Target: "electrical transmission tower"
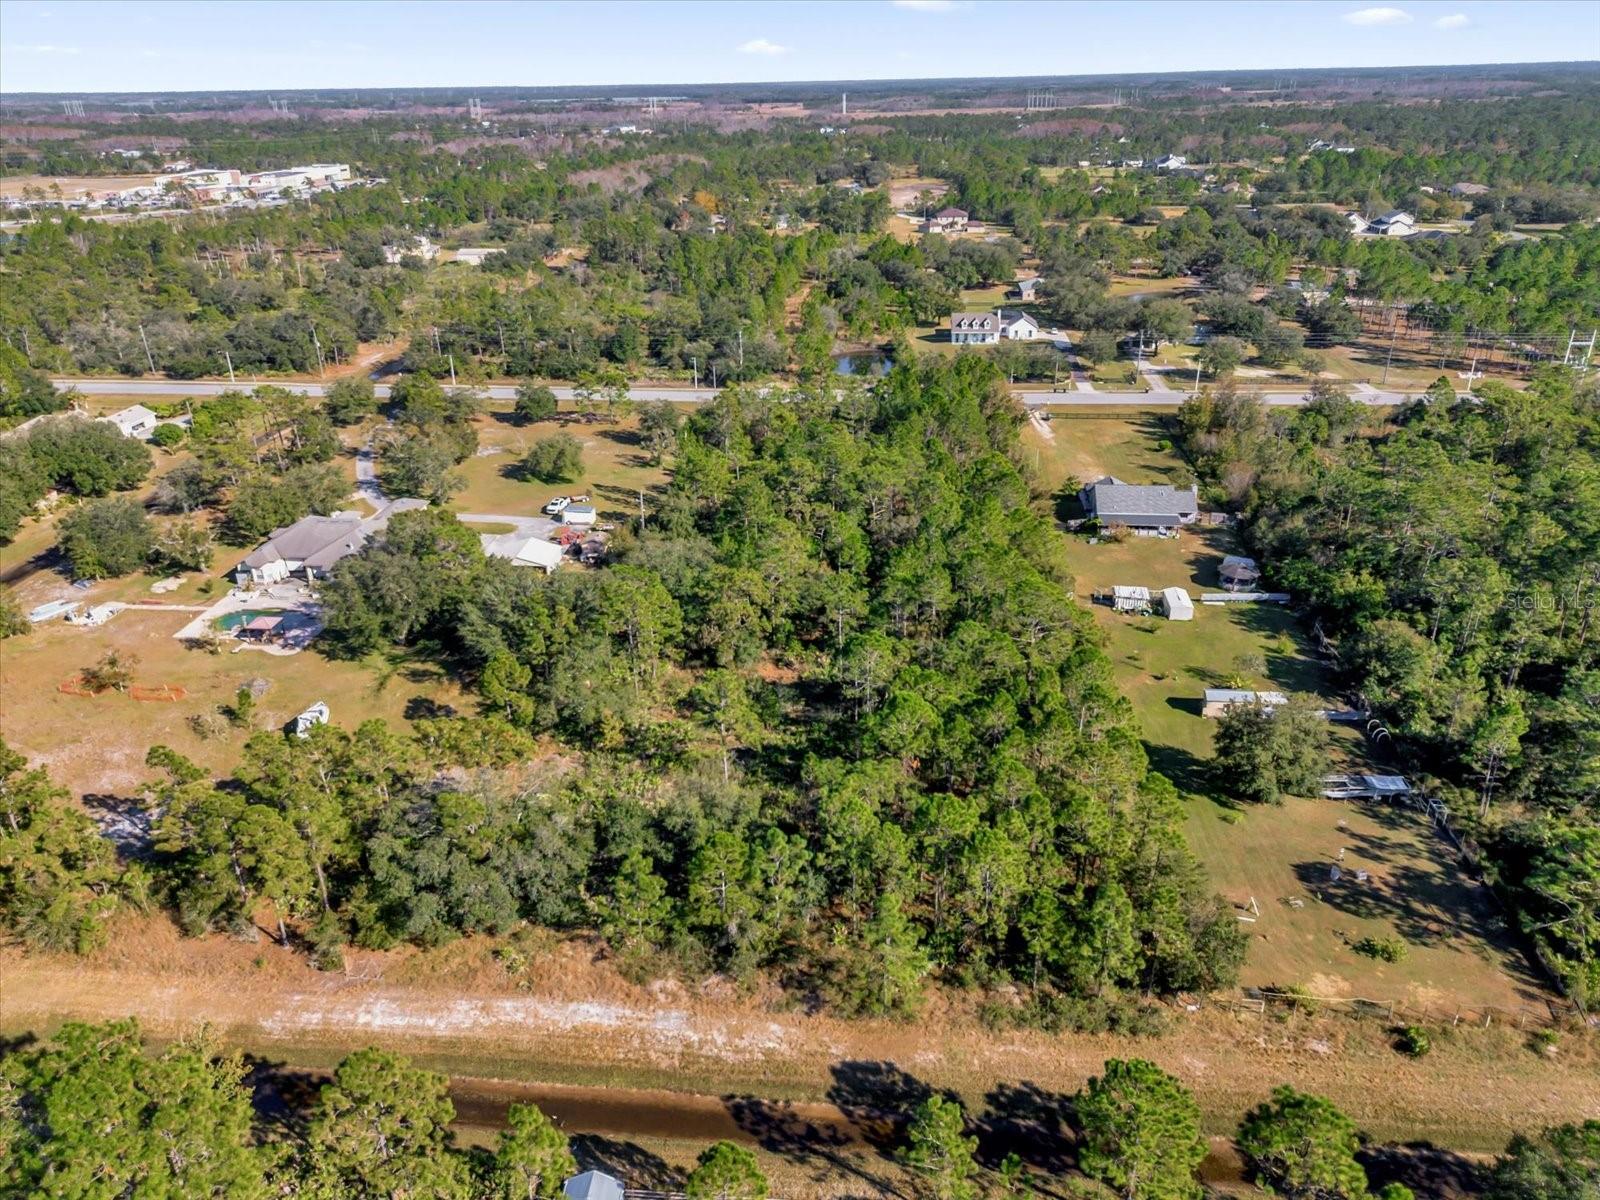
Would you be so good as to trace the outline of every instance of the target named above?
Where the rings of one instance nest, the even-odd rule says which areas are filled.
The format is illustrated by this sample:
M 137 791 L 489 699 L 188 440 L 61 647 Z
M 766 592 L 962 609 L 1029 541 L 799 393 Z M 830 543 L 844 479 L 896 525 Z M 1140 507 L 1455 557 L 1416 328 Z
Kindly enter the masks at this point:
M 81 117 L 85 115 L 83 102 L 80 100 L 68 100 L 62 102 L 65 115 Z
M 471 98 L 468 103 L 470 120 L 476 123 L 481 122 L 483 118 L 483 112 L 481 102 L 478 98 Z
M 1028 90 L 1026 98 L 1026 112 L 1055 110 L 1060 106 L 1053 89 L 1047 89 Z

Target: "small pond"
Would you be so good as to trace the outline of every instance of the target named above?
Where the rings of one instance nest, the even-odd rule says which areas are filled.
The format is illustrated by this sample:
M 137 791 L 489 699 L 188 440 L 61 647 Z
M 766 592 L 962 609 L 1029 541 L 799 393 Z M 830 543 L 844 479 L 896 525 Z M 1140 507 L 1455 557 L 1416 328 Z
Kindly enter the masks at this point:
M 847 376 L 857 375 L 861 376 L 880 377 L 887 375 L 891 369 L 893 364 L 888 355 L 874 351 L 861 351 L 834 355 L 835 374 Z

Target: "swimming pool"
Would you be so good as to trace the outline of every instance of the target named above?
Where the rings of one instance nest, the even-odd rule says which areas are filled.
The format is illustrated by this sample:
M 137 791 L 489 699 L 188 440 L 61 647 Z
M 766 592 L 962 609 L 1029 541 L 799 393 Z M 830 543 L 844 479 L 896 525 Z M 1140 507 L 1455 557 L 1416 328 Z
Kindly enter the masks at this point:
M 295 628 L 307 621 L 306 614 L 290 609 L 246 609 L 225 614 L 215 619 L 213 623 L 216 629 L 223 631 L 232 631 L 258 617 L 280 617 L 284 620 L 281 629 L 285 631 Z

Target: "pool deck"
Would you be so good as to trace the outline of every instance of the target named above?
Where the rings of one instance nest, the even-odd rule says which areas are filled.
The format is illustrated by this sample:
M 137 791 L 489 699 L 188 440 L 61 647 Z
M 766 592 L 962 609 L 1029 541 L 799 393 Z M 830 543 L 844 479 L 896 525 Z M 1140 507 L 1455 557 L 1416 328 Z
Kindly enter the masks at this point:
M 234 588 L 174 633 L 175 638 L 186 641 L 200 639 L 217 630 L 215 621 L 230 614 L 246 611 L 279 612 L 295 612 L 310 618 L 306 625 L 291 631 L 278 643 L 258 643 L 235 638 L 234 652 L 250 649 L 277 655 L 296 654 L 312 641 L 323 628 L 320 608 L 310 587 L 300 581 L 285 581 L 257 588 Z

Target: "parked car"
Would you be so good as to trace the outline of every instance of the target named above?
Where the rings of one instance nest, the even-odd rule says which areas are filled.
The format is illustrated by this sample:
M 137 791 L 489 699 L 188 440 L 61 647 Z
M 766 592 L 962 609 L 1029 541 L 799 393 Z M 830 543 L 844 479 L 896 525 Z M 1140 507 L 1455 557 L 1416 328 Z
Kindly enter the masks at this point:
M 544 506 L 543 510 L 547 515 L 557 516 L 564 512 L 573 501 L 567 496 L 560 496 L 552 499 Z

